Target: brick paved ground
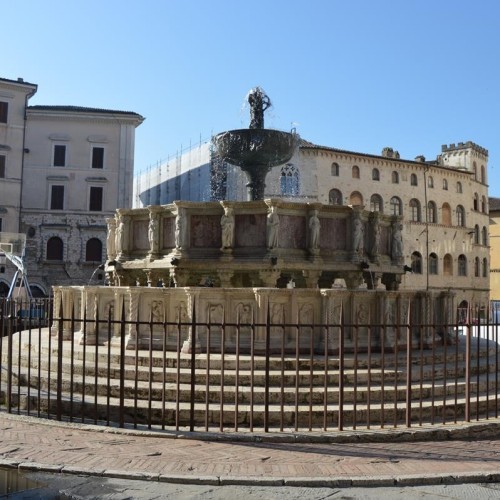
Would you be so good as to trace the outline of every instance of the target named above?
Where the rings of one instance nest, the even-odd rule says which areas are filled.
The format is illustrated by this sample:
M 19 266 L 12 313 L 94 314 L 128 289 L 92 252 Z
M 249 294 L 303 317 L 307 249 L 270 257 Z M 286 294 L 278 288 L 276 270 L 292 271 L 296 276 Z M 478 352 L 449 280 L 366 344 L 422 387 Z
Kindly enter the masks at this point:
M 80 426 L 0 413 L 0 464 L 42 470 L 61 470 L 68 472 L 83 472 L 122 477 L 146 477 L 163 480 L 171 479 L 189 482 L 200 480 L 221 484 L 233 481 L 285 484 L 326 480 L 350 480 L 352 485 L 373 482 L 380 484 L 417 484 L 426 478 L 432 482 L 475 481 L 481 478 L 500 482 L 500 427 L 497 422 L 489 426 L 488 439 L 462 440 L 391 442 L 336 442 L 300 443 L 272 441 L 255 442 L 177 438 L 171 434 L 158 435 L 145 432 L 116 431 L 90 426 L 85 430 Z M 428 439 L 424 432 L 420 437 Z

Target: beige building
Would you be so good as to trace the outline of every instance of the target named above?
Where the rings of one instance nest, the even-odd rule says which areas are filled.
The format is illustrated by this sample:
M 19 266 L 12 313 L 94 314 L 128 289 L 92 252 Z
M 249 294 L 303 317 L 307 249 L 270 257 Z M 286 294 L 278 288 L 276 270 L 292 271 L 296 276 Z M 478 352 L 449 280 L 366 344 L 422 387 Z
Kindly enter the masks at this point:
M 491 300 L 500 303 L 500 198 L 490 198 L 489 201 L 490 205 L 489 205 L 490 227 L 489 225 L 491 253 L 490 254 L 490 289 L 491 287 L 490 296 Z
M 26 249 L 25 262 L 30 283 L 36 293 L 49 294 L 51 286 L 57 284 L 87 284 L 91 278 L 102 280 L 103 275 L 95 270 L 105 260 L 107 228 L 105 218 L 114 214 L 116 208 L 126 208 L 132 205 L 132 190 L 135 128 L 142 123 L 144 117 L 132 112 L 69 106 L 28 106 L 27 101 L 36 91 L 36 85 L 0 78 L 0 110 L 7 108 L 7 113 L 0 116 L 0 170 L 4 163 L 4 174 L 0 179 L 0 203 L 1 231 L 26 234 Z M 12 278 L 13 266 L 6 265 L 0 269 L 0 287 L 3 294 Z

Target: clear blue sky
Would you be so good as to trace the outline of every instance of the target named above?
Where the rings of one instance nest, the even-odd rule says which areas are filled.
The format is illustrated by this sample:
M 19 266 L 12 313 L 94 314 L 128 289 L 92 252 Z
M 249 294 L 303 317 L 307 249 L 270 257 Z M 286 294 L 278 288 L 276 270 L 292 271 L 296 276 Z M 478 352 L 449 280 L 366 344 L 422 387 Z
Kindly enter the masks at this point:
M 243 104 L 246 91 L 259 84 L 269 95 L 274 105 L 266 114 L 266 127 L 289 130 L 294 125 L 303 138 L 318 144 L 378 155 L 386 145 L 399 151 L 402 158 L 413 159 L 422 153 L 427 159 L 435 159 L 442 145 L 471 140 L 489 150 L 489 173 L 490 195 L 500 197 L 500 2 L 496 0 L 229 0 L 28 0 L 24 2 L 0 0 L 2 26 L 1 77 L 14 79 L 20 77 L 40 86 L 31 104 L 76 105 L 134 111 L 147 118 L 136 134 L 136 172 L 186 147 L 223 130 L 248 126 L 249 116 Z

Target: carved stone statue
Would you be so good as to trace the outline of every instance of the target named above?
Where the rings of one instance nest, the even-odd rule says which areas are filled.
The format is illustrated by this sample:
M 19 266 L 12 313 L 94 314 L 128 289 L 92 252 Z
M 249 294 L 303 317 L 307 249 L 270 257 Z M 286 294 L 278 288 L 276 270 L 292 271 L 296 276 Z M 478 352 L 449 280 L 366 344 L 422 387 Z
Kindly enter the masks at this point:
M 381 228 L 378 219 L 374 219 L 373 222 L 373 238 L 371 248 L 371 254 L 374 258 L 375 257 L 380 253 L 380 248 Z
M 320 241 L 320 221 L 318 217 L 318 211 L 314 210 L 309 220 L 309 224 L 310 238 L 309 247 L 312 249 L 318 249 Z
M 264 111 L 271 106 L 271 102 L 269 98 L 265 93 L 262 88 L 256 87 L 249 91 L 247 98 L 250 106 L 251 119 L 249 127 L 251 129 L 264 129 Z
M 175 221 L 175 245 L 177 249 L 182 249 L 185 244 L 185 239 L 186 225 L 185 216 L 182 212 L 182 209 L 179 208 Z
M 280 223 L 279 216 L 276 211 L 276 207 L 272 206 L 271 210 L 268 214 L 267 219 L 267 240 L 269 249 L 277 248 L 279 244 L 279 225 Z
M 393 227 L 391 252 L 393 260 L 398 260 L 403 257 L 403 250 L 402 227 L 402 223 L 396 223 Z
M 158 250 L 158 219 L 156 215 L 152 214 L 149 223 L 148 232 L 148 236 L 150 245 L 150 249 L 151 253 L 156 253 Z
M 353 251 L 359 254 L 363 254 L 364 250 L 364 228 L 363 223 L 361 219 L 357 213 L 354 218 L 353 225 Z
M 127 230 L 125 223 L 124 217 L 120 216 L 118 220 L 116 234 L 116 251 L 119 256 L 126 252 Z
M 221 216 L 222 238 L 222 248 L 232 248 L 234 245 L 234 218 L 233 211 L 229 206 L 224 208 L 225 213 Z
M 107 226 L 107 259 L 110 261 L 116 258 L 116 220 L 113 216 L 108 218 L 106 218 Z

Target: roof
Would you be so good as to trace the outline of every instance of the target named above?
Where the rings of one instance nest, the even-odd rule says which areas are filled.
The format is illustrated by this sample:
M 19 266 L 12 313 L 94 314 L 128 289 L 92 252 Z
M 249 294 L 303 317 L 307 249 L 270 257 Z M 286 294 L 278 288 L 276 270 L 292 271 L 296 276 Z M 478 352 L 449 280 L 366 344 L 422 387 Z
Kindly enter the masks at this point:
M 34 105 L 32 106 L 28 106 L 28 111 L 51 111 L 60 112 L 83 113 L 96 113 L 114 115 L 131 115 L 136 117 L 141 120 L 144 120 L 144 117 L 137 113 L 129 111 L 115 110 L 96 108 L 78 106 L 68 105 Z
M 386 160 L 403 163 L 411 163 L 421 165 L 419 166 L 425 165 L 432 166 L 447 170 L 455 170 L 457 168 L 439 164 L 436 160 L 428 161 L 420 161 L 401 158 L 389 157 L 385 156 L 358 152 L 325 146 L 321 146 L 302 139 L 300 141 L 299 147 L 303 149 L 312 149 L 330 151 L 343 154 L 355 155 L 370 158 Z M 471 172 L 463 171 L 465 173 L 469 173 Z
M 500 211 L 500 198 L 490 197 L 489 198 L 489 211 Z
M 37 88 L 37 84 L 32 83 L 24 81 L 22 78 L 19 78 L 15 80 L 4 78 L 0 78 L 0 81 L 3 82 L 15 84 L 32 86 Z

